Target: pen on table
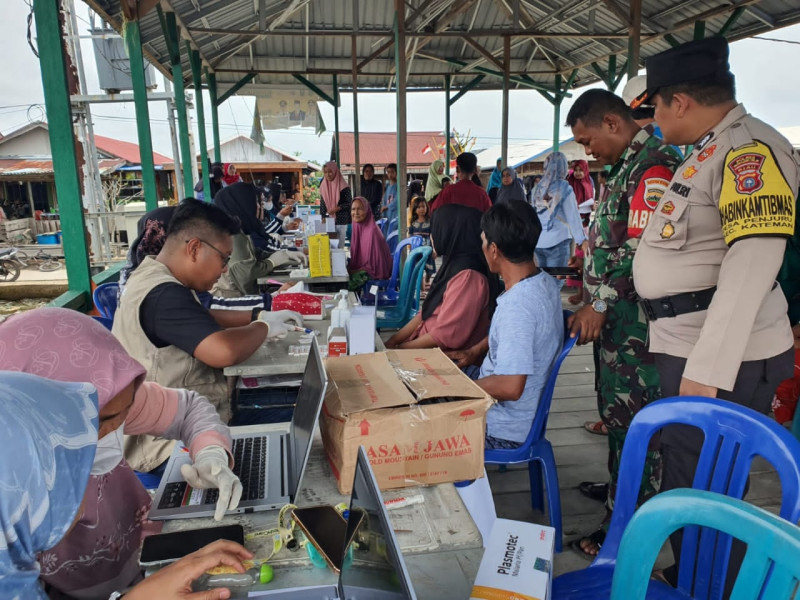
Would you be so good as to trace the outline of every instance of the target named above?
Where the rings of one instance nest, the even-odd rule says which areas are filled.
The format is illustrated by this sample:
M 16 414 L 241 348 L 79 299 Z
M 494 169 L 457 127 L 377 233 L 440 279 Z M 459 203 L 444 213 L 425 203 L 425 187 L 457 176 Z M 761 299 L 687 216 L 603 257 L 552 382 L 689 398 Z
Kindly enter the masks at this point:
M 388 511 L 389 510 L 406 507 L 412 505 L 424 503 L 424 497 L 420 493 L 407 496 L 394 498 L 384 500 L 384 505 Z

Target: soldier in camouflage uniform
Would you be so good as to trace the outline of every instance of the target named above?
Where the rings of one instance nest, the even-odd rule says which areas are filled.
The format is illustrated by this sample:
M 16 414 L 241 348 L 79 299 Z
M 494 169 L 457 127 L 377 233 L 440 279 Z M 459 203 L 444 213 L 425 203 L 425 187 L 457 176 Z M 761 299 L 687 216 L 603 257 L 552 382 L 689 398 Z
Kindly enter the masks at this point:
M 594 218 L 590 226 L 586 265 L 574 258 L 570 263 L 584 269 L 584 285 L 587 305 L 576 312 L 570 324 L 573 336 L 579 335 L 578 344 L 594 341 L 598 358 L 597 393 L 599 414 L 608 431 L 610 477 L 606 504 L 609 514 L 613 507 L 621 452 L 628 428 L 635 414 L 644 406 L 660 397 L 659 380 L 653 357 L 646 349 L 647 321 L 639 305 L 632 279 L 632 265 L 639 238 L 659 200 L 664 193 L 680 158 L 676 151 L 637 125 L 632 119 L 629 108 L 620 98 L 605 90 L 590 90 L 583 94 L 571 108 L 567 121 L 576 139 L 595 159 L 611 167 L 604 197 L 597 199 Z M 641 498 L 645 499 L 657 492 L 660 479 L 660 460 L 655 448 L 649 453 L 642 484 Z M 604 538 L 606 527 L 602 526 L 597 532 L 575 543 L 584 554 L 595 555 Z

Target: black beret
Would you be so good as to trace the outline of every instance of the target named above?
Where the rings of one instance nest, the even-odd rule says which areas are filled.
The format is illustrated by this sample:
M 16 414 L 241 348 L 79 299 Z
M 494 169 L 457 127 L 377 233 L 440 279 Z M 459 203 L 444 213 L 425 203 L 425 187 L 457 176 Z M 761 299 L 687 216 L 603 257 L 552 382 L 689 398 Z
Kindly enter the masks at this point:
M 713 80 L 730 72 L 728 61 L 729 49 L 727 40 L 723 37 L 716 36 L 708 38 L 689 42 L 667 50 L 651 57 L 646 61 L 647 77 L 647 83 L 645 93 L 636 98 L 637 106 L 643 104 L 655 94 L 659 88 L 685 83 L 707 80 Z

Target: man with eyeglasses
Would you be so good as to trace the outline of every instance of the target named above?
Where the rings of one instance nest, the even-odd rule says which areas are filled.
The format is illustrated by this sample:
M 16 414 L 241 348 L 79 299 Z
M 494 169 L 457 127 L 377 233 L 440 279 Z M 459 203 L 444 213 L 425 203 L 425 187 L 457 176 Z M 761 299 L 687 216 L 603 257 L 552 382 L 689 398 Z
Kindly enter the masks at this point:
M 147 380 L 154 381 L 165 387 L 190 389 L 208 398 L 226 423 L 231 417 L 229 392 L 222 368 L 241 362 L 251 356 L 266 339 L 285 335 L 292 325 L 302 325 L 302 316 L 290 311 L 271 312 L 254 310 L 252 314 L 235 311 L 210 311 L 199 303 L 196 293 L 209 291 L 226 270 L 232 251 L 232 236 L 240 231 L 238 222 L 214 204 L 188 199 L 179 205 L 169 223 L 163 248 L 157 256 L 147 256 L 129 278 L 115 315 L 113 332 L 129 353 L 147 369 Z M 141 436 L 126 443 L 126 458 L 135 470 L 149 471 L 161 464 L 171 453 L 172 441 Z

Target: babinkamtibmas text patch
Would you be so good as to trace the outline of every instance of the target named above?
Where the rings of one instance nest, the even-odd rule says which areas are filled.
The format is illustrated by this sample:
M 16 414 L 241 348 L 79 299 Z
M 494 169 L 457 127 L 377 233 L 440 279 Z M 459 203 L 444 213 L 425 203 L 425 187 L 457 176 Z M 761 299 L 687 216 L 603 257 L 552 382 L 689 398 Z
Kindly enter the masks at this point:
M 470 597 L 473 600 L 547 600 L 551 598 L 552 562 L 555 530 L 551 527 L 511 520 L 497 519 L 492 529 Z
M 727 152 L 719 205 L 724 241 L 729 245 L 743 238 L 755 236 L 768 236 L 791 237 L 794 231 L 795 210 L 794 192 L 787 183 L 769 147 L 758 141 Z

